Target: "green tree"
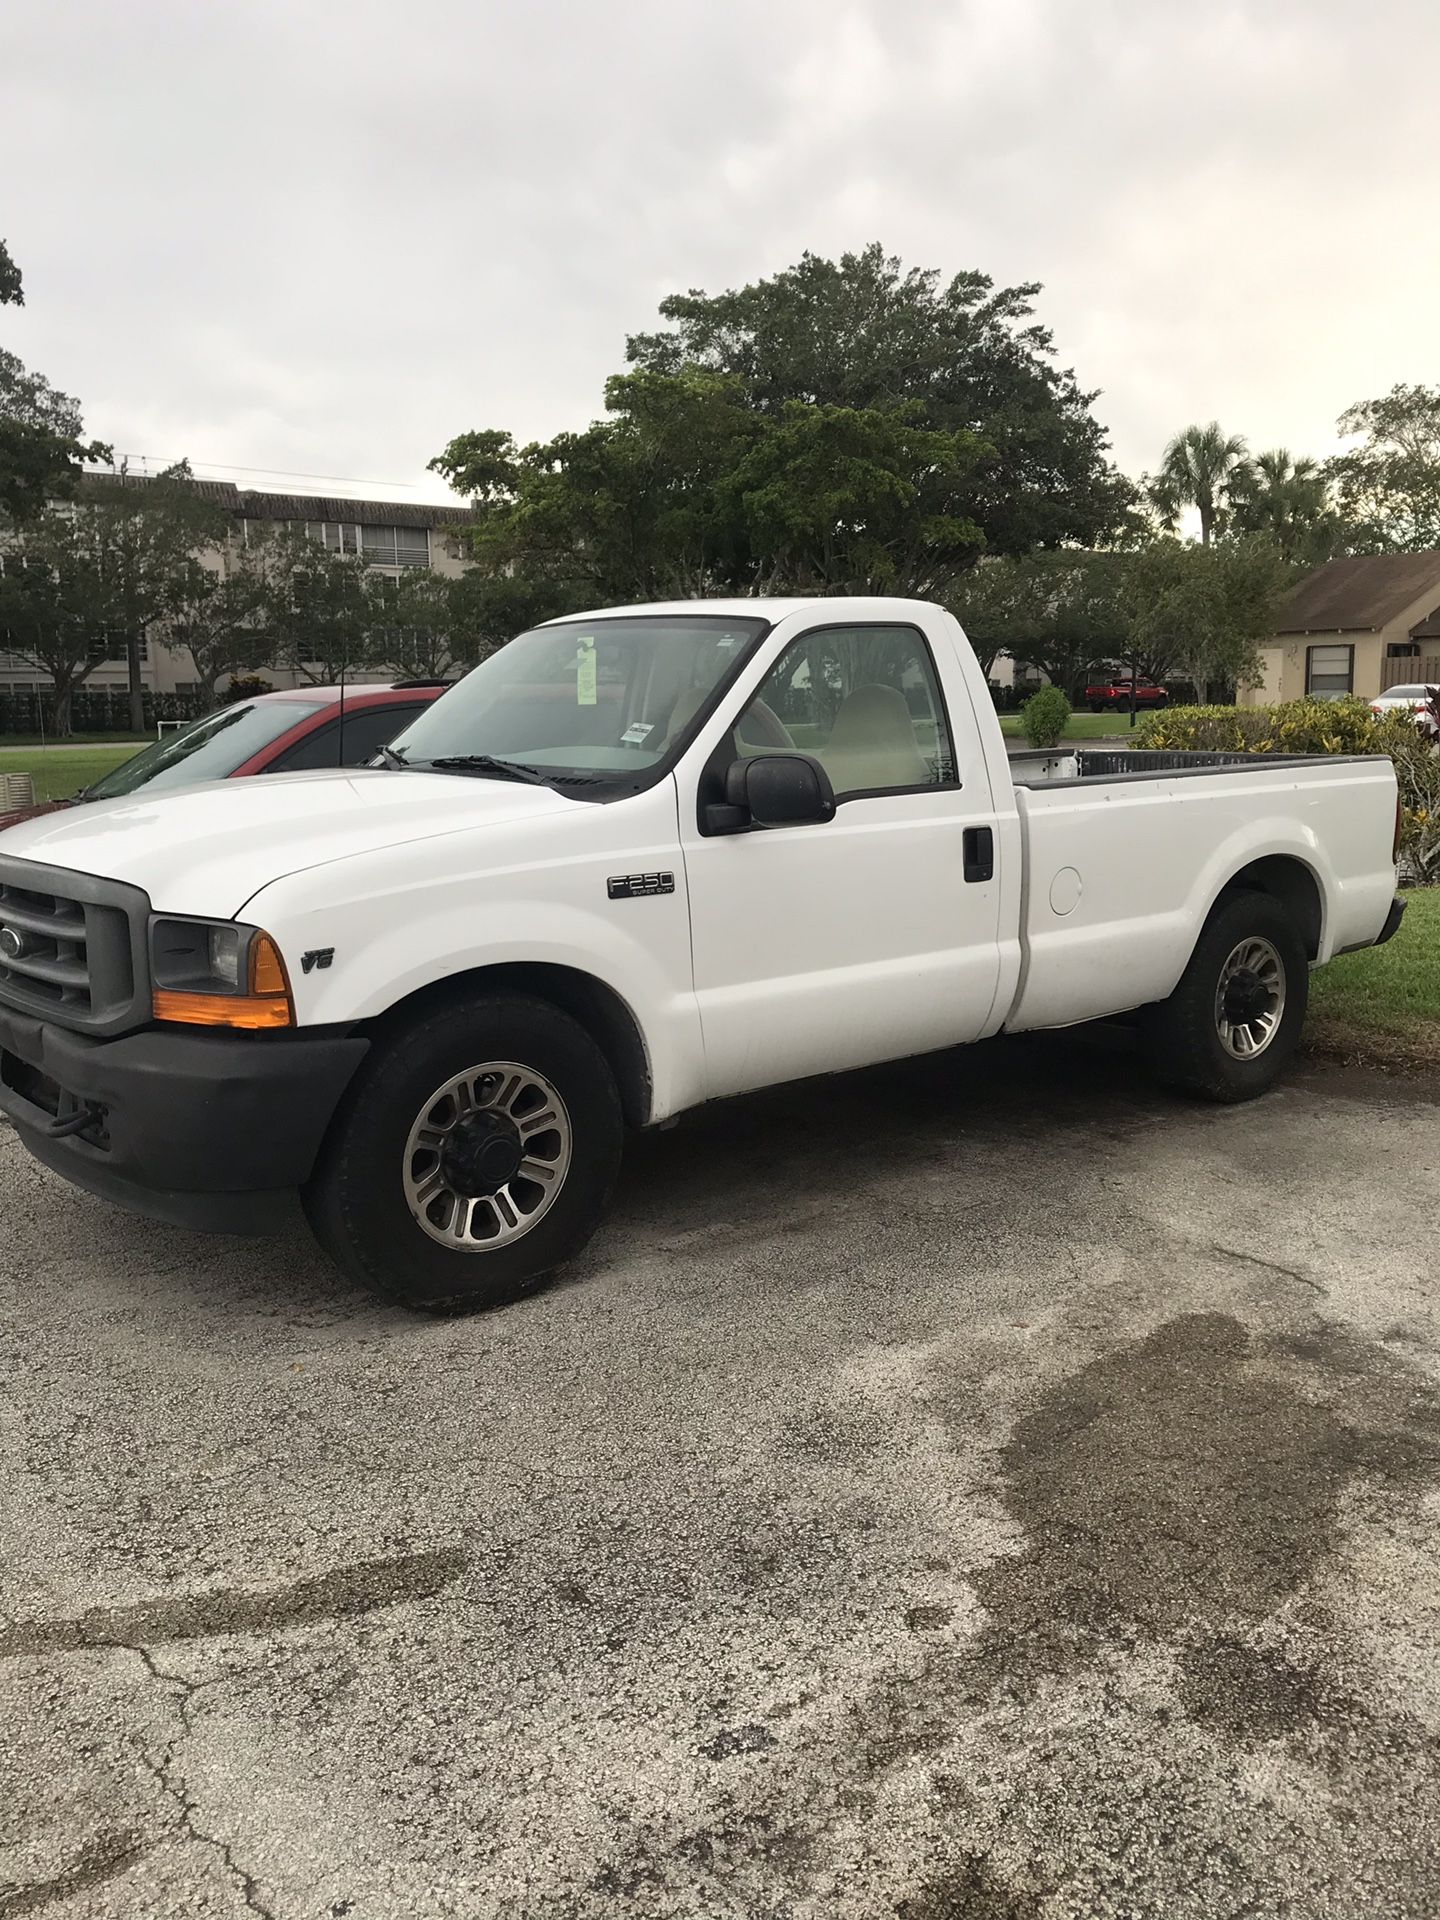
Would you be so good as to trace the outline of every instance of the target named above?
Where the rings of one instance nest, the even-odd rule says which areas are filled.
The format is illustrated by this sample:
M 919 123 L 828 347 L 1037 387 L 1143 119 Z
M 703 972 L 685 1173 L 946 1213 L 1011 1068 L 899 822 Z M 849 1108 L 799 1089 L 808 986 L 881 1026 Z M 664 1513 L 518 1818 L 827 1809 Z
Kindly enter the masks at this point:
M 915 425 L 903 412 L 792 403 L 764 422 L 721 487 L 730 520 L 738 522 L 746 550 L 762 570 L 754 584 L 768 590 L 932 595 L 950 586 L 957 573 L 974 564 L 984 537 L 967 513 L 976 467 L 988 449 L 969 432 L 935 433 Z
M 669 296 L 659 308 L 668 328 L 631 337 L 626 355 L 640 369 L 671 376 L 692 369 L 738 380 L 748 406 L 776 417 L 794 403 L 859 412 L 903 410 L 913 426 L 945 435 L 970 434 L 989 448 L 954 515 L 975 522 L 991 551 L 1017 553 L 1068 542 L 1093 543 L 1119 533 L 1133 504 L 1133 489 L 1107 460 L 1108 439 L 1091 411 L 1095 395 L 1081 390 L 1071 372 L 1055 366 L 1053 336 L 1033 318 L 1038 284 L 996 289 L 991 278 L 971 270 L 944 282 L 937 271 L 909 269 L 876 244 L 832 262 L 807 252 L 796 265 L 768 279 L 713 296 L 697 291 Z
M 225 543 L 231 531 L 228 515 L 196 489 L 188 464 L 182 461 L 152 479 L 123 474 L 89 481 L 75 512 L 95 558 L 106 596 L 106 624 L 125 636 L 131 728 L 138 733 L 144 727 L 141 645 L 183 607 L 193 581 L 191 563 L 199 550 Z
M 944 602 L 959 621 L 988 679 L 1000 654 L 1012 654 L 1038 641 L 1046 626 L 1050 610 L 1041 569 L 1026 561 L 1001 556 L 986 557 L 958 578 Z
M 52 500 L 73 497 L 83 461 L 109 459 L 111 450 L 101 443 L 84 441 L 79 403 L 55 388 L 42 376 L 27 369 L 15 355 L 0 349 L 0 518 L 19 523 L 36 518 Z M 23 278 L 4 241 L 0 239 L 0 305 L 24 305 Z
M 1353 528 L 1352 545 L 1360 551 L 1425 551 L 1440 547 L 1440 388 L 1399 384 L 1381 398 L 1357 403 L 1340 416 L 1336 426 L 1342 435 L 1363 437 L 1360 445 L 1331 459 L 1325 468 L 1342 518 Z
M 1195 506 L 1200 517 L 1201 543 L 1207 547 L 1225 523 L 1226 495 L 1232 476 L 1243 467 L 1247 451 L 1243 438 L 1225 435 L 1217 421 L 1202 425 L 1191 425 L 1175 436 L 1165 448 L 1159 473 L 1149 485 L 1150 498 L 1165 525 L 1173 530 L 1184 507 Z
M 0 305 L 24 305 L 22 274 L 14 261 L 4 240 L 0 238 Z
M 1277 447 L 1240 464 L 1232 473 L 1227 487 L 1232 529 L 1238 533 L 1268 534 L 1286 560 L 1301 565 L 1315 565 L 1330 557 L 1343 542 L 1343 524 L 1331 502 L 1325 473 L 1319 461 L 1306 457 L 1294 459 L 1286 449 Z
M 480 656 L 469 628 L 459 621 L 455 590 L 459 582 L 416 567 L 397 578 L 373 577 L 371 586 L 383 609 L 383 619 L 372 635 L 368 664 L 396 678 L 445 678 L 474 663 Z
M 262 570 L 265 583 L 263 600 L 268 662 L 288 668 L 310 683 L 331 684 L 372 665 L 381 634 L 391 623 L 384 578 L 374 573 L 359 556 L 330 548 L 293 526 L 255 544 L 256 565 Z
M 51 680 L 50 729 L 59 737 L 69 733 L 73 693 L 110 654 L 106 641 L 106 596 L 91 547 L 73 513 L 50 509 L 27 520 L 11 533 L 0 561 L 0 631 L 5 649 Z
M 516 450 L 508 435 L 494 432 L 463 434 L 430 464 L 459 490 L 470 495 L 481 517 L 471 537 L 476 557 L 487 572 L 518 572 L 579 603 L 654 599 L 699 594 L 744 577 L 747 556 L 738 548 L 742 535 L 719 489 L 757 429 L 736 383 L 711 376 L 616 376 L 606 387 L 607 418 L 582 431 Z
M 0 513 L 16 524 L 36 518 L 51 501 L 74 497 L 84 461 L 109 459 L 111 449 L 99 442 L 85 440 L 78 401 L 54 388 L 44 377 L 27 369 L 16 356 L 0 348 Z
M 271 580 L 256 548 L 239 546 L 225 552 L 221 567 L 209 566 L 192 557 L 181 565 L 164 624 L 164 644 L 187 651 L 207 705 L 214 703 L 220 677 L 250 672 L 270 663 L 273 641 L 270 628 Z
M 1123 594 L 1135 645 L 1151 657 L 1165 657 L 1194 683 L 1200 705 L 1207 703 L 1213 681 L 1238 686 L 1255 683 L 1260 676 L 1259 643 L 1273 632 L 1279 601 L 1291 574 L 1273 542 L 1262 535 L 1225 539 L 1207 548 L 1164 538 L 1125 558 Z
M 1130 644 L 1129 618 L 1122 588 L 1127 555 L 1064 550 L 1016 560 L 986 560 L 966 576 L 948 603 L 959 619 L 988 673 L 998 652 L 1007 651 L 1019 665 L 1039 669 L 1073 701 L 1078 699 L 1096 661 L 1126 658 Z
M 853 409 L 792 403 L 769 415 L 749 406 L 740 382 L 729 376 L 686 370 L 619 375 L 607 384 L 608 417 L 585 431 L 517 451 L 502 433 L 463 434 L 432 465 L 474 500 L 481 518 L 472 540 L 485 574 L 518 573 L 572 604 L 686 597 L 717 591 L 936 591 L 974 560 L 982 535 L 964 513 L 976 468 L 989 451 L 969 432 L 938 433 L 918 427 L 905 409 Z

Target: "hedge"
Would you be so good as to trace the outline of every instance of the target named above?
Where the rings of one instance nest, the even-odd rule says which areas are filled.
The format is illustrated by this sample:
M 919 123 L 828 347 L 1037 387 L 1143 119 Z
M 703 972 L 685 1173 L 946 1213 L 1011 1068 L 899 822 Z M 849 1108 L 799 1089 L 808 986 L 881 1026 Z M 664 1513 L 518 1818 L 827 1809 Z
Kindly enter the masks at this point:
M 74 733 L 131 733 L 129 695 L 125 689 L 81 689 L 72 695 L 70 725 Z M 52 694 L 47 688 L 36 689 L 0 689 L 0 734 L 38 735 L 50 733 Z M 185 720 L 199 717 L 212 704 L 200 693 L 155 693 L 147 689 L 144 695 L 145 730 L 153 732 L 158 720 Z

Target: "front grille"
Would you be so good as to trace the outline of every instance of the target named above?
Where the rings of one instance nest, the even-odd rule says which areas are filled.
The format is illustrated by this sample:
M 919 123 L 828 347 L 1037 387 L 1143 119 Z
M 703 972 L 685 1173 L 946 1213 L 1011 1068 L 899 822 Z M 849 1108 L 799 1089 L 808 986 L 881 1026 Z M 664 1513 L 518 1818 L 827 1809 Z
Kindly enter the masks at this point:
M 139 1020 L 145 982 L 144 942 L 150 902 L 139 889 L 84 874 L 72 873 L 21 860 L 0 858 L 0 1004 L 48 1017 L 59 1024 L 89 1031 L 114 1032 Z
M 27 983 L 29 990 L 77 1013 L 90 1015 L 92 1007 L 87 951 L 89 932 L 85 910 L 78 903 L 57 895 L 32 892 L 12 886 L 0 886 L 0 983 L 17 980 Z

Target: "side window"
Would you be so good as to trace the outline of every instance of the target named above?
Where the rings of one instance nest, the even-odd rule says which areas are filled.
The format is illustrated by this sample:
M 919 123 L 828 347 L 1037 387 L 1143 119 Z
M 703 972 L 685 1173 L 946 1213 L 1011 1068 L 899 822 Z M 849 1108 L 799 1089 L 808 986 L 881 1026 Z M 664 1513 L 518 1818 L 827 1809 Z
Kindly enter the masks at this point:
M 380 748 L 395 738 L 424 709 L 417 705 L 383 705 L 358 712 L 344 719 L 342 763 L 347 766 L 363 765 L 373 758 Z
M 343 758 L 340 722 L 336 718 L 318 728 L 279 757 L 267 771 L 283 772 L 363 765 L 412 721 L 421 708 L 417 706 L 384 705 L 346 713 L 343 725 Z
M 825 628 L 806 635 L 786 650 L 737 724 L 737 743 L 742 756 L 795 749 L 813 756 L 826 770 L 837 797 L 957 784 L 952 741 L 929 649 L 920 631 L 909 626 L 873 626 Z
M 277 756 L 264 770 L 268 772 L 282 772 L 334 767 L 337 763 L 338 741 L 336 725 L 332 720 L 316 728 L 301 740 Z

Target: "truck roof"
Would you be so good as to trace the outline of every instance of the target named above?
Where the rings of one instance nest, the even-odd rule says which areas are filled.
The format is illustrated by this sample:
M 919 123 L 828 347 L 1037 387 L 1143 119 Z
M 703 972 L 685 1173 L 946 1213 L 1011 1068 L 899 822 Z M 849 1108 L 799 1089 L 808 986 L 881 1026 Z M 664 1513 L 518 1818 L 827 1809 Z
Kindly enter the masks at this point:
M 871 621 L 902 609 L 910 610 L 933 603 L 903 596 L 813 596 L 700 598 L 596 608 L 560 616 L 547 624 L 563 624 L 624 615 L 661 615 L 704 614 L 732 617 L 763 618 L 773 623 L 792 614 L 813 609 L 825 609 L 856 618 L 855 610 L 862 609 Z

